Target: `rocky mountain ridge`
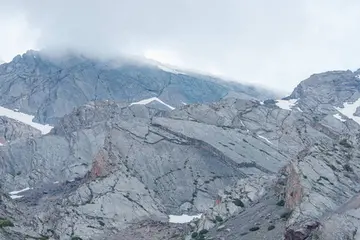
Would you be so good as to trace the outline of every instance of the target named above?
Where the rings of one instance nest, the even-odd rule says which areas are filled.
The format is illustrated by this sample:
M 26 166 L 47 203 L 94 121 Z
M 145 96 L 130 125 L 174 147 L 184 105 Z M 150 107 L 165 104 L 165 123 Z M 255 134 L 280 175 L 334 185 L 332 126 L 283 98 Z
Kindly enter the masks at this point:
M 358 72 L 342 71 L 314 75 L 300 84 L 289 97 L 279 100 L 266 100 L 225 98 L 213 103 L 178 104 L 172 111 L 154 106 L 107 100 L 89 101 L 57 119 L 50 133 L 43 135 L 36 130 L 9 119 L 3 134 L 10 142 L 0 148 L 1 193 L 0 214 L 0 239 L 177 239 L 327 239 L 359 239 L 359 177 L 360 171 L 359 134 L 360 126 L 356 119 L 359 95 Z M 169 215 L 193 215 L 202 214 L 201 218 L 188 224 L 169 223 Z M 9 136 L 9 130 L 16 132 Z
M 43 52 L 29 51 L 24 54 L 16 56 L 11 62 L 0 65 L 0 105 L 12 109 L 18 109 L 22 112 L 35 116 L 35 121 L 54 124 L 65 115 L 77 108 L 91 101 L 102 101 L 106 100 L 121 101 L 130 103 L 156 97 L 173 107 L 178 107 L 184 104 L 199 103 L 207 103 L 217 101 L 227 96 L 240 96 L 244 98 L 251 98 L 264 99 L 274 96 L 273 93 L 243 84 L 223 81 L 215 78 L 198 74 L 179 72 L 159 66 L 126 59 L 100 60 L 85 57 L 79 54 L 69 54 L 62 57 L 53 57 Z

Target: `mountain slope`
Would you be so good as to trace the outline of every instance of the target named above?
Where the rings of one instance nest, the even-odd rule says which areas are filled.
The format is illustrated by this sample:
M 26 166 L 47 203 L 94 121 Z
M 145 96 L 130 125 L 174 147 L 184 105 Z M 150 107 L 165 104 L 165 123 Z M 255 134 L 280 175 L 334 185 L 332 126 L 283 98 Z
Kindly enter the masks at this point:
M 291 169 L 303 169 L 301 176 L 308 176 L 298 184 L 324 184 L 335 179 L 329 177 L 330 172 L 318 173 L 326 164 L 339 170 L 338 164 L 345 165 L 347 157 L 342 152 L 337 159 L 338 163 L 326 163 L 322 157 L 317 157 L 311 152 L 322 150 L 321 156 L 327 156 L 327 152 L 332 152 L 341 137 L 352 133 L 345 131 L 338 135 L 302 112 L 284 110 L 273 104 L 247 100 L 227 99 L 210 105 L 187 105 L 171 112 L 155 110 L 139 105 L 118 104 L 111 101 L 92 103 L 82 107 L 63 118 L 50 134 L 36 138 L 31 142 L 25 140 L 10 145 L 2 151 L 2 187 L 8 192 L 28 187 L 35 188 L 21 193 L 21 198 L 14 200 L 27 216 L 37 216 L 34 220 L 40 226 L 38 234 L 49 235 L 44 229 L 51 229 L 54 239 L 66 239 L 73 235 L 86 239 L 101 239 L 105 236 L 117 235 L 131 223 L 136 224 L 148 219 L 167 222 L 167 215 L 195 214 L 207 212 L 211 207 L 215 211 L 200 221 L 194 230 L 214 227 L 211 217 L 220 216 L 225 219 L 242 212 L 257 211 L 255 206 L 269 190 L 261 190 L 261 184 L 267 189 L 279 189 L 273 198 L 275 203 L 283 198 L 287 207 L 295 210 L 300 202 L 307 209 L 306 200 L 293 200 L 288 190 L 273 186 L 272 181 L 277 178 L 278 172 L 284 171 L 285 183 L 290 181 L 289 187 L 297 191 L 292 179 L 298 179 Z M 311 212 L 291 215 L 288 221 L 277 227 L 278 235 L 285 235 L 288 228 L 302 223 L 305 219 L 320 216 L 329 210 L 319 205 L 319 210 Z M 255 184 L 252 188 L 246 182 L 239 182 L 245 191 L 228 189 L 232 197 L 218 191 L 236 185 L 238 181 L 249 177 L 269 179 L 264 182 L 248 179 Z M 355 193 L 349 183 L 343 183 L 342 189 L 350 188 L 343 197 L 334 195 L 336 201 L 331 205 L 334 210 Z M 320 195 L 327 198 L 329 192 L 316 188 L 308 193 L 316 192 L 313 201 Z M 313 159 L 324 161 L 314 173 L 306 164 L 314 165 Z M 240 220 L 243 227 L 250 229 L 255 220 Z M 244 205 L 236 206 L 233 199 L 240 199 Z M 333 118 L 339 127 L 346 124 Z M 251 231 L 246 239 L 256 239 Z M 220 205 L 215 205 L 219 195 L 222 200 Z M 256 232 L 257 236 L 262 239 L 261 232 Z M 278 208 L 279 217 L 283 210 Z M 244 232 L 239 232 L 234 239 Z
M 272 93 L 257 89 L 253 87 L 235 83 L 227 82 L 207 76 L 187 73 L 185 74 L 172 72 L 147 63 L 135 62 L 131 60 L 119 60 L 105 61 L 89 59 L 78 54 L 71 54 L 55 58 L 39 52 L 29 51 L 23 55 L 15 57 L 12 62 L 0 65 L 0 105 L 12 109 L 18 109 L 22 112 L 35 115 L 35 119 L 41 123 L 55 123 L 60 118 L 74 109 L 90 101 L 107 100 L 133 102 L 156 97 L 173 107 L 194 103 L 203 103 L 217 101 L 229 94 L 240 94 L 245 97 L 264 99 L 274 96 Z
M 62 119 L 50 134 L 35 139 L 30 142 L 26 140 L 9 145 L 2 153 L 2 185 L 4 190 L 8 192 L 29 187 L 33 189 L 21 193 L 22 198 L 15 200 L 30 214 L 37 216 L 41 212 L 47 223 L 46 227 L 51 229 L 62 237 L 70 236 L 72 231 L 84 238 L 107 233 L 115 226 L 120 232 L 126 226 L 126 222 L 135 222 L 149 218 L 167 221 L 167 215 L 187 213 L 194 214 L 205 211 L 215 200 L 217 189 L 230 185 L 249 174 L 261 172 L 276 172 L 286 160 L 283 155 L 266 142 L 247 134 L 246 130 L 228 128 L 228 130 L 216 125 L 166 117 L 166 112 L 158 112 L 139 105 L 129 107 L 125 104 L 118 104 L 110 102 L 86 105 Z M 68 212 L 67 217 L 60 219 L 52 217 Z M 202 109 L 200 104 L 202 115 L 216 107 Z M 97 228 L 100 217 L 105 225 Z M 71 228 L 60 226 L 66 222 L 71 224 Z M 77 179 L 72 182 L 64 182 L 63 179 Z M 244 103 L 239 102 L 237 107 L 241 110 Z M 50 210 L 58 201 L 59 205 L 56 209 Z M 230 111 L 238 112 L 236 108 Z
M 229 83 L 220 84 L 217 80 L 149 67 L 100 62 L 78 57 L 59 60 L 44 59 L 39 53 L 30 52 L 6 65 L 1 65 L 2 72 L 1 91 L 9 90 L 11 94 L 1 96 L 0 104 L 36 115 L 39 121 L 54 123 L 54 128 L 44 136 L 37 130 L 18 122 L 2 117 L 5 128 L 3 135 L 12 140 L 0 148 L 0 199 L 0 239 L 131 239 L 250 239 L 275 239 L 296 240 L 313 239 L 336 240 L 359 239 L 360 154 L 359 149 L 360 125 L 357 120 L 360 83 L 358 79 L 358 72 L 338 71 L 314 75 L 300 84 L 289 97 L 279 100 L 235 99 L 232 91 L 242 94 L 238 87 L 229 88 Z M 169 224 L 170 215 L 203 215 L 188 224 Z M 55 111 L 45 110 L 46 106 Z

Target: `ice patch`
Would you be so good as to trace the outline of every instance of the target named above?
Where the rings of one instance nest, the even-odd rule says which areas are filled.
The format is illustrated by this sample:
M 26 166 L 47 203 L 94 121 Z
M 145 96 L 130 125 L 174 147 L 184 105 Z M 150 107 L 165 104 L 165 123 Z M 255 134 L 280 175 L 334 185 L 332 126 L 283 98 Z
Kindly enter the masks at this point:
M 276 105 L 280 108 L 285 110 L 289 110 L 291 111 L 293 106 L 295 106 L 295 105 L 298 100 L 299 99 L 292 99 L 288 100 L 276 100 Z
M 196 218 L 201 218 L 202 214 L 191 216 L 183 214 L 183 215 L 180 216 L 176 215 L 169 215 L 169 222 L 172 223 L 186 223 L 190 222 Z
M 360 117 L 356 116 L 354 116 L 354 114 L 356 111 L 356 110 L 360 105 L 360 97 L 358 100 L 352 103 L 344 103 L 344 107 L 342 108 L 335 107 L 335 109 L 347 117 L 351 119 L 352 119 L 359 124 L 360 124 Z
M 15 110 L 11 110 L 3 107 L 0 107 L 0 116 L 4 116 L 18 121 L 28 125 L 36 129 L 40 130 L 42 134 L 46 134 L 50 132 L 53 127 L 49 125 L 43 125 L 32 121 L 34 117 L 30 115 L 19 112 Z
M 341 121 L 342 122 L 346 122 L 346 119 L 343 119 L 341 115 L 337 113 L 338 114 L 333 115 L 333 117 L 334 117 Z
M 274 144 L 265 137 L 260 135 L 258 135 L 258 137 L 264 140 L 270 144 L 272 144 L 272 145 Z
M 150 103 L 154 101 L 156 101 L 164 105 L 172 110 L 176 109 L 175 108 L 163 102 L 163 101 L 156 97 L 151 97 L 153 98 L 146 99 L 136 102 L 131 103 L 129 106 L 136 105 L 136 104 L 145 105 Z

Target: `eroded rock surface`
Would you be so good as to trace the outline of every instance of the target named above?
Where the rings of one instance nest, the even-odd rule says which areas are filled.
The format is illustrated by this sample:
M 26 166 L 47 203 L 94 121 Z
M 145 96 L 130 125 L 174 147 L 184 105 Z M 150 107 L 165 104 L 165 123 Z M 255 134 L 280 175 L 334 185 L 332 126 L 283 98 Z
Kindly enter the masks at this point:
M 13 140 L 0 149 L 1 196 L 0 215 L 0 239 L 118 239 L 120 235 L 125 239 L 278 239 L 294 240 L 313 239 L 336 240 L 358 239 L 360 186 L 359 182 L 360 170 L 359 134 L 360 127 L 356 117 L 356 109 L 350 114 L 342 110 L 350 104 L 355 104 L 359 97 L 357 72 L 331 72 L 312 76 L 297 87 L 289 98 L 284 99 L 281 103 L 271 100 L 262 102 L 252 99 L 237 99 L 229 96 L 217 102 L 206 104 L 183 104 L 172 111 L 154 106 L 131 105 L 127 102 L 107 101 L 90 101 L 57 119 L 55 127 L 49 134 L 41 135 L 26 127 L 3 123 L 9 130 L 4 130 L 3 136 Z M 202 214 L 201 218 L 188 224 L 170 224 L 168 215 L 193 215 Z

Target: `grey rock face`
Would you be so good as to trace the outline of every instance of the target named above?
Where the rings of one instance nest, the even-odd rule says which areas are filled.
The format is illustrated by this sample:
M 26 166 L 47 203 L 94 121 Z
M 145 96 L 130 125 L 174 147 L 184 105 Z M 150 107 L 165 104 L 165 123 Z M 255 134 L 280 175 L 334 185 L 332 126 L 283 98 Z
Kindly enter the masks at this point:
M 109 101 L 90 103 L 78 109 L 63 118 L 50 134 L 29 140 L 18 141 L 2 151 L 2 186 L 7 192 L 28 187 L 35 188 L 22 193 L 22 198 L 16 200 L 19 207 L 29 216 L 36 216 L 35 222 L 40 226 L 36 233 L 46 235 L 45 229 L 52 229 L 54 239 L 66 239 L 72 236 L 79 236 L 83 239 L 89 239 L 93 236 L 103 237 L 110 235 L 117 235 L 131 224 L 148 219 L 167 221 L 167 214 L 194 214 L 206 212 L 212 208 L 193 230 L 210 229 L 217 226 L 213 221 L 220 218 L 226 220 L 237 214 L 244 216 L 254 216 L 251 211 L 258 211 L 255 206 L 264 199 L 273 187 L 274 177 L 290 160 L 310 156 L 305 150 L 311 148 L 314 143 L 321 142 L 321 148 L 332 149 L 334 143 L 333 132 L 319 123 L 315 124 L 300 112 L 282 110 L 273 105 L 261 105 L 258 101 L 227 99 L 210 105 L 187 105 L 170 112 L 153 110 L 141 105 L 129 106 Z M 267 210 L 269 215 L 275 211 L 272 221 L 280 221 L 274 236 L 285 233 L 285 226 L 294 226 L 304 218 L 319 217 L 326 210 L 321 208 L 310 216 L 302 215 L 291 222 L 291 217 L 287 223 L 281 220 L 281 207 L 271 204 L 276 208 Z M 248 220 L 242 231 L 262 223 L 260 214 L 258 219 Z M 273 202 L 280 201 L 280 196 L 290 196 L 286 188 L 271 197 Z M 325 174 L 307 178 L 315 181 L 331 178 Z M 283 198 L 288 208 L 295 210 L 295 205 L 289 199 Z M 300 180 L 289 184 L 290 190 L 303 184 Z M 249 231 L 249 239 L 255 239 L 253 231 Z M 214 206 L 219 196 L 224 201 Z M 255 233 L 259 237 L 268 230 Z M 308 172 L 307 165 L 300 165 Z M 268 204 L 263 203 L 264 212 Z M 306 149 L 299 153 L 298 149 Z
M 12 142 L 17 140 L 20 139 L 26 139 L 40 136 L 41 135 L 40 131 L 29 126 L 12 119 L 5 117 L 0 117 L 0 141 L 1 145 L 7 145 L 8 142 Z
M 129 107 L 125 104 L 106 102 L 99 104 L 91 103 L 63 118 L 50 134 L 29 140 L 14 143 L 2 152 L 2 182 L 4 190 L 8 192 L 28 187 L 35 188 L 23 193 L 23 198 L 16 200 L 29 215 L 34 214 L 43 225 L 43 229 L 53 229 L 58 239 L 65 239 L 75 233 L 85 239 L 103 234 L 115 234 L 125 228 L 129 222 L 135 222 L 151 218 L 160 221 L 167 221 L 167 214 L 183 214 L 180 210 L 187 203 L 186 213 L 193 214 L 205 211 L 214 204 L 219 190 L 234 184 L 240 179 L 254 174 L 275 173 L 287 162 L 287 157 L 271 144 L 257 137 L 247 129 L 236 128 L 231 122 L 248 106 L 264 108 L 260 103 L 229 99 L 218 104 L 212 105 L 214 119 L 224 118 L 223 122 L 211 122 L 211 118 L 202 118 L 207 122 L 180 119 L 176 116 L 192 107 L 188 106 L 171 113 L 164 113 L 136 105 Z M 204 116 L 210 112 L 205 105 L 199 105 L 197 113 Z M 193 118 L 190 113 L 181 118 L 188 119 Z M 226 112 L 218 106 L 223 106 L 231 111 Z M 64 182 L 64 179 L 75 180 L 74 182 Z M 237 106 L 230 110 L 230 105 Z M 38 234 L 47 234 L 42 231 Z

